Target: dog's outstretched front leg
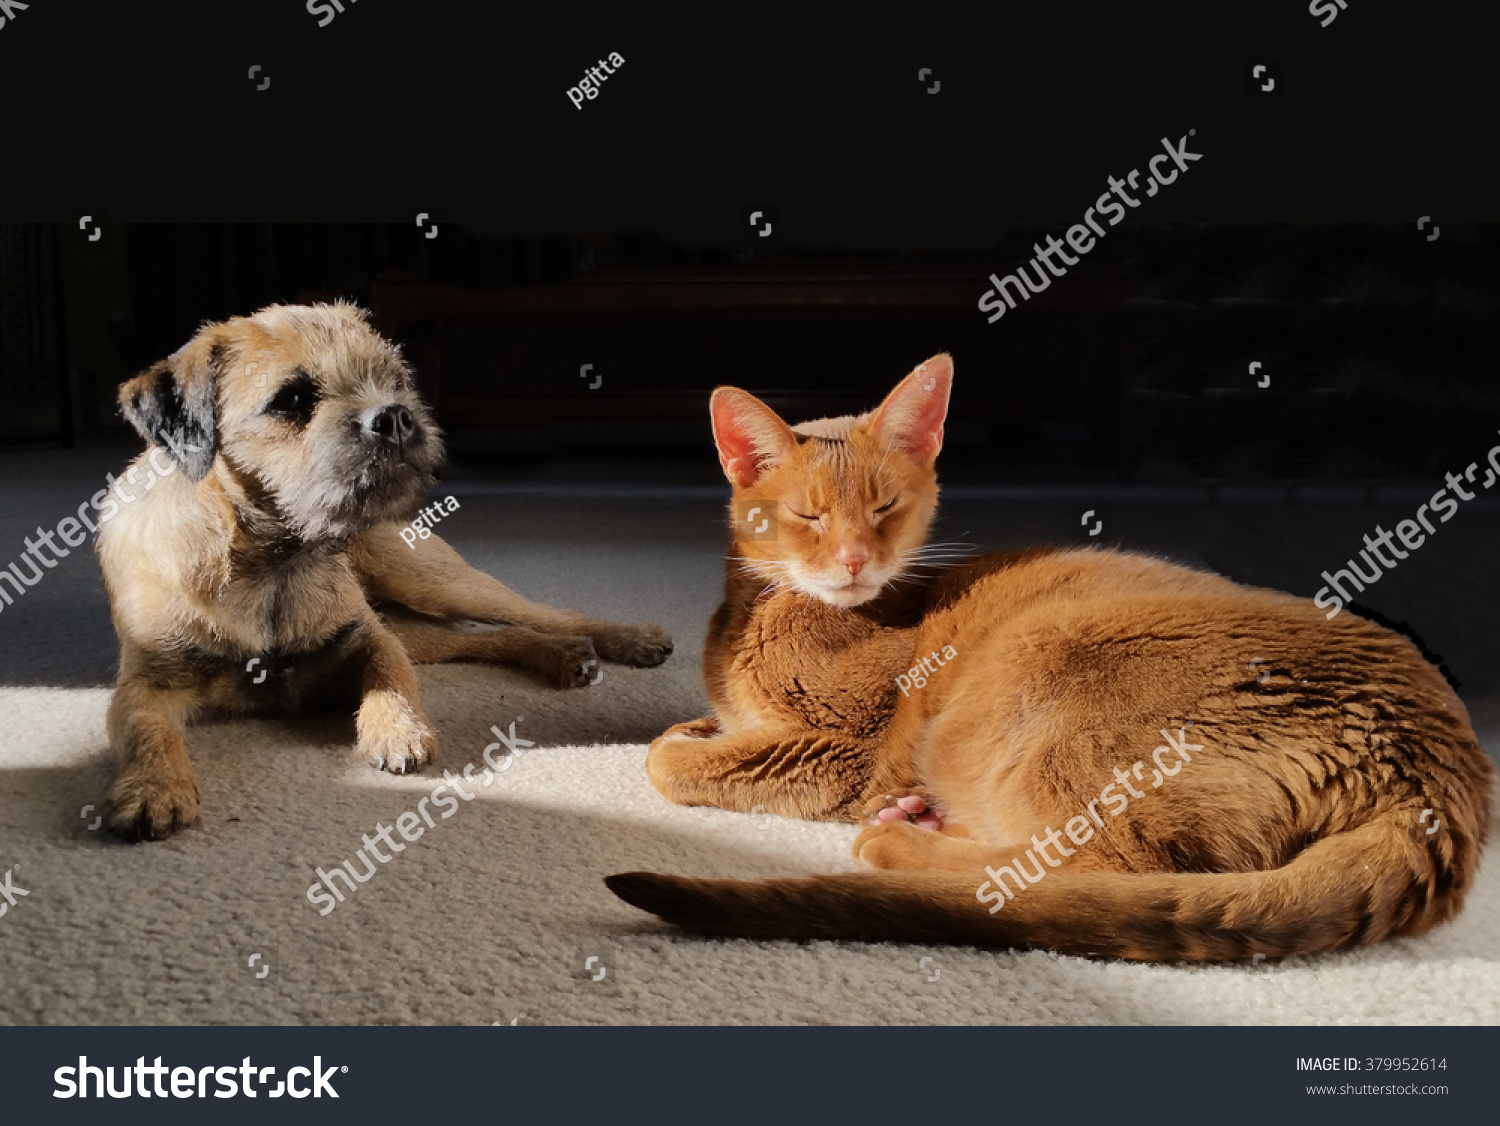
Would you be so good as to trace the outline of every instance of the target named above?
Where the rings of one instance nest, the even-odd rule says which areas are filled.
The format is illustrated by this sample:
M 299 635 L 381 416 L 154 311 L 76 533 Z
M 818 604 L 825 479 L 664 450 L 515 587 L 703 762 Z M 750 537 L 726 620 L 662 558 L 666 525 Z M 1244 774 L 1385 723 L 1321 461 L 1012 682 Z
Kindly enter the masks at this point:
M 133 676 L 123 676 L 117 687 L 106 718 L 109 741 L 119 760 L 119 770 L 104 803 L 103 816 L 110 829 L 123 839 L 133 841 L 164 839 L 198 820 L 200 796 L 181 730 L 192 704 L 188 691 L 159 688 Z
M 436 738 L 420 706 L 416 673 L 399 640 L 370 612 L 365 624 L 367 630 L 365 660 L 361 691 L 361 701 L 356 720 L 358 751 L 371 766 L 394 773 L 402 774 L 416 772 L 433 760 L 436 752 Z
M 619 624 L 590 618 L 579 612 L 557 609 L 528 601 L 491 576 L 472 567 L 436 534 L 407 546 L 396 524 L 383 524 L 365 532 L 351 544 L 350 557 L 366 593 L 373 599 L 396 603 L 425 616 L 447 621 L 467 620 L 523 626 L 542 633 L 589 637 L 601 659 L 638 667 L 654 667 L 663 663 L 674 649 L 671 638 L 660 626 Z
M 540 675 L 548 682 L 559 687 L 574 688 L 597 683 L 600 677 L 598 654 L 588 637 L 544 633 L 521 626 L 508 625 L 487 629 L 467 630 L 434 622 L 429 619 L 407 618 L 398 613 L 382 613 L 382 621 L 397 637 L 413 664 L 423 664 L 456 661 L 483 661 L 519 667 Z

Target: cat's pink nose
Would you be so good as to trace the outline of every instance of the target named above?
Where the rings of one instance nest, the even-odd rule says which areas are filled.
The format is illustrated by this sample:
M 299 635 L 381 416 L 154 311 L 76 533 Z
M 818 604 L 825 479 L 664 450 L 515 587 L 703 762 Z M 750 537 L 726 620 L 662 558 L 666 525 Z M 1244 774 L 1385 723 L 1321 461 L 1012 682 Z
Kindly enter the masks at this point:
M 836 556 L 837 561 L 847 569 L 851 576 L 857 576 L 870 557 L 868 551 L 862 547 L 845 545 L 838 549 Z

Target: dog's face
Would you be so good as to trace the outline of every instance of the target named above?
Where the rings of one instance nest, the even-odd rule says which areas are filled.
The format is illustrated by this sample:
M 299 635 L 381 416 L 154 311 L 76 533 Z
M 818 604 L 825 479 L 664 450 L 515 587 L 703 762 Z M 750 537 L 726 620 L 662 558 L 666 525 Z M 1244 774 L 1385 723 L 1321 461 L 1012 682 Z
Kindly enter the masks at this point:
M 411 383 L 411 372 L 396 349 L 370 328 L 362 311 L 350 305 L 272 306 L 250 317 L 207 326 L 181 350 L 121 387 L 120 399 L 124 415 L 148 442 L 161 446 L 190 478 L 200 481 L 215 471 L 250 504 L 307 543 L 343 539 L 379 522 L 406 518 L 416 508 L 442 459 L 442 437 Z

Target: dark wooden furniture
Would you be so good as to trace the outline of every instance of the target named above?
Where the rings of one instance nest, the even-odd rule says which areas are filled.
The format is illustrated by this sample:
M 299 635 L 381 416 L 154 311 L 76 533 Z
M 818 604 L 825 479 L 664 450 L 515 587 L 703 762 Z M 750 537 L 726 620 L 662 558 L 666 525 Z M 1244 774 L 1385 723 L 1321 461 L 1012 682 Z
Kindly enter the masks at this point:
M 753 391 L 792 420 L 867 410 L 912 366 L 939 350 L 954 353 L 962 395 L 949 427 L 949 444 L 988 457 L 1046 442 L 1086 447 L 1089 459 L 1111 465 L 1119 459 L 1119 350 L 1111 330 L 1111 313 L 1124 297 L 1124 282 L 1116 276 L 1074 276 L 991 326 L 976 305 L 989 283 L 974 267 L 838 264 L 780 267 L 759 264 L 712 270 L 671 268 L 588 271 L 566 284 L 475 290 L 384 273 L 371 288 L 374 317 L 381 330 L 405 343 L 446 428 L 460 446 L 543 449 L 592 444 L 707 442 L 707 397 L 716 385 L 733 384 Z

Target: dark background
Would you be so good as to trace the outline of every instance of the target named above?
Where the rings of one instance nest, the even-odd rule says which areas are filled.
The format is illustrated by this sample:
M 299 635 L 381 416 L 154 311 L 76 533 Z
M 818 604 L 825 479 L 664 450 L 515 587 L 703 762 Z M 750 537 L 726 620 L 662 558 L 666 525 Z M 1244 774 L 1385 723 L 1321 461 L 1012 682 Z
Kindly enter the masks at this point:
M 791 245 L 902 250 L 983 249 L 1015 221 L 1074 221 L 1114 175 L 1138 166 L 1161 142 L 1195 130 L 1205 160 L 1140 216 L 1155 221 L 1475 221 L 1495 218 L 1493 15 L 1486 6 L 1355 0 L 1327 28 L 1304 0 L 1153 0 L 1152 4 L 925 4 L 887 9 L 764 3 L 745 10 L 707 6 L 493 5 L 464 0 L 344 0 L 346 12 L 321 29 L 300 0 L 37 0 L 0 31 L 0 104 L 6 105 L 4 218 L 74 222 L 85 213 L 118 221 L 252 219 L 411 222 L 418 211 L 516 236 L 651 230 L 677 245 L 733 244 L 742 207 L 773 207 Z M 626 63 L 580 111 L 565 95 L 591 64 L 615 51 Z M 1278 83 L 1268 95 L 1248 84 L 1257 59 Z M 934 96 L 917 77 L 923 67 L 942 85 Z
M 181 344 L 200 323 L 280 301 L 352 296 L 407 346 L 463 460 L 516 469 L 594 461 L 614 474 L 705 463 L 704 395 L 719 382 L 751 387 L 792 417 L 861 410 L 933 351 L 954 353 L 959 386 L 943 467 L 950 482 L 1413 482 L 1484 449 L 1497 412 L 1492 370 L 1497 179 L 1488 123 L 1499 97 L 1484 9 L 1358 1 L 1325 26 L 1305 2 L 929 6 L 887 14 L 765 4 L 745 12 L 501 7 L 454 0 L 352 0 L 326 25 L 299 0 L 34 1 L 0 28 L 0 104 L 7 105 L 0 241 L 0 439 L 13 444 L 113 425 L 112 388 Z M 1190 132 L 1201 161 L 1136 210 L 1048 292 L 991 326 L 975 308 L 989 274 L 1014 271 L 1038 239 L 1078 221 L 1107 184 Z M 579 110 L 565 92 L 611 51 L 626 61 Z M 749 241 L 744 218 L 756 209 L 775 217 L 774 242 Z M 425 212 L 441 232 L 428 240 L 414 218 Z
M 10 408 L 2 436 L 11 444 L 63 440 L 120 425 L 113 397 L 119 382 L 180 347 L 202 322 L 250 312 L 272 302 L 351 299 L 374 311 L 377 327 L 405 344 L 461 460 L 530 472 L 548 464 L 696 466 L 716 480 L 705 409 L 711 388 L 727 382 L 759 392 L 793 420 L 869 409 L 911 367 L 940 349 L 954 354 L 958 376 L 943 468 L 949 481 L 1061 483 L 1427 481 L 1484 453 L 1500 420 L 1497 378 L 1500 233 L 1493 225 L 1442 224 L 1434 242 L 1412 224 L 1126 224 L 1114 229 L 1050 288 L 991 325 L 975 305 L 990 272 L 1009 274 L 1062 225 L 1018 224 L 984 251 L 939 254 L 681 246 L 651 234 L 540 239 L 503 238 L 445 222 L 430 241 L 414 224 L 117 224 L 95 241 L 59 225 L 0 225 L 0 371 Z

